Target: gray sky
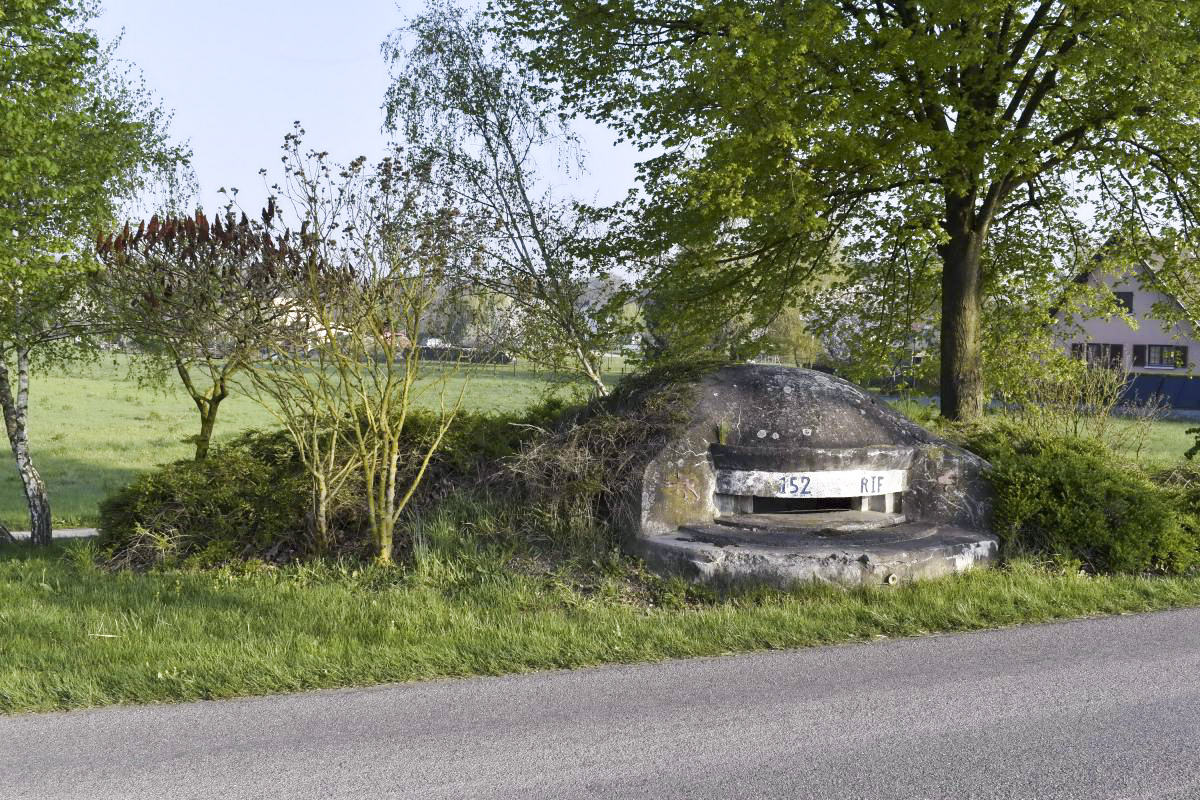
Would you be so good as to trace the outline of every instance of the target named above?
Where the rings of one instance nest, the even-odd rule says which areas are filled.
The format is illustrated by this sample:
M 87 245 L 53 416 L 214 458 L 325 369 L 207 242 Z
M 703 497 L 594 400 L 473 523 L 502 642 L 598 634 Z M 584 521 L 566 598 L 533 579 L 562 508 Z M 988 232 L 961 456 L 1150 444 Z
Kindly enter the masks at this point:
M 201 3 L 104 0 L 104 12 L 95 24 L 103 40 L 109 41 L 125 31 L 117 56 L 138 66 L 148 86 L 174 114 L 173 136 L 190 143 L 200 190 L 198 201 L 211 210 L 223 204 L 218 188 L 238 186 L 243 207 L 251 209 L 266 199 L 259 168 L 277 172 L 282 140 L 296 119 L 304 123 L 308 144 L 346 162 L 360 154 L 373 158 L 382 155 L 386 143 L 380 108 L 389 75 L 379 47 L 389 33 L 423 8 L 419 0 L 345 0 L 339 4 L 321 0 L 213 0 Z M 588 174 L 554 181 L 557 190 L 583 199 L 610 202 L 619 198 L 633 184 L 635 151 L 628 147 L 613 147 L 613 135 L 600 125 L 584 124 L 578 127 L 588 155 Z M 540 167 L 551 179 L 555 165 L 547 162 Z

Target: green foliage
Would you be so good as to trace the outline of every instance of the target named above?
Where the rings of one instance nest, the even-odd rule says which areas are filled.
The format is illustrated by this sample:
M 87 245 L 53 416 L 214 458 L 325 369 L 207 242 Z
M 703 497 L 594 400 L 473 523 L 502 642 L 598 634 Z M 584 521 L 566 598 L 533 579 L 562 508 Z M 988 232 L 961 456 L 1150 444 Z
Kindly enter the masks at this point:
M 0 399 L 7 436 L 26 491 L 33 542 L 48 545 L 51 535 L 51 511 L 47 489 L 33 461 L 27 428 L 30 366 L 76 353 L 92 332 L 81 280 L 88 267 L 87 246 L 91 236 L 113 218 L 118 202 L 144 186 L 151 171 L 168 172 L 187 159 L 183 151 L 167 146 L 162 110 L 114 66 L 88 25 L 98 11 L 94 0 L 29 0 L 5 3 L 0 12 L 0 198 L 0 359 Z
M 634 405 L 640 405 L 651 411 L 661 411 L 672 408 L 689 396 L 686 386 L 710 372 L 735 363 L 722 353 L 694 354 L 686 358 L 663 361 L 644 371 L 627 375 L 617 385 L 610 399 L 596 404 L 596 408 L 619 408 Z
M 254 558 L 283 561 L 319 555 L 307 502 L 311 485 L 289 435 L 282 431 L 268 433 L 251 431 L 215 448 L 206 461 L 178 461 L 140 477 L 100 504 L 100 545 L 111 566 L 139 568 L 161 563 L 211 566 Z M 498 471 L 500 461 L 515 455 L 526 441 L 553 428 L 566 408 L 560 401 L 546 401 L 521 414 L 461 413 L 434 455 L 419 493 L 414 496 L 414 512 L 423 513 L 458 493 L 473 493 Z M 366 552 L 368 546 L 363 527 L 365 500 L 350 486 L 331 500 L 332 545 L 338 552 Z M 403 476 L 415 469 L 440 425 L 437 413 L 414 409 L 406 423 L 400 469 Z M 412 539 L 407 534 L 401 544 L 407 549 Z
M 1200 450 L 1200 427 L 1194 427 L 1186 429 L 1185 433 L 1195 437 L 1195 441 L 1184 454 L 1187 459 L 1192 460 Z
M 1124 369 L 1090 365 L 1081 359 L 1069 358 L 1062 350 L 1048 349 L 1038 350 L 1038 337 L 1030 337 L 1028 348 L 1019 354 L 1010 356 L 1009 380 L 999 394 L 1003 400 L 1016 406 L 1009 414 L 1023 430 L 1043 435 L 1085 439 L 1099 443 L 1115 452 L 1131 454 L 1135 460 L 1140 459 L 1156 424 L 1164 417 L 1165 407 L 1155 397 L 1137 405 L 1126 402 L 1125 392 L 1131 376 Z
M 1170 467 L 1160 468 L 1151 474 L 1154 481 L 1172 493 L 1175 507 L 1179 510 L 1181 524 L 1188 535 L 1200 543 L 1200 466 L 1192 462 L 1181 462 Z
M 0 158 L 0 195 L 7 199 L 0 209 L 0 276 L 6 281 L 20 280 L 23 290 L 20 304 L 10 291 L 0 298 L 0 343 L 41 341 L 49 321 L 73 295 L 80 270 L 79 246 L 112 219 L 116 202 L 144 186 L 152 170 L 170 170 L 186 157 L 184 152 L 166 144 L 164 113 L 134 82 L 118 71 L 88 25 L 98 10 L 90 0 L 41 0 L 6 5 L 0 15 L 0 139 L 5 144 Z
M 800 309 L 796 307 L 789 307 L 783 309 L 767 327 L 763 341 L 763 354 L 778 355 L 784 363 L 799 367 L 810 367 L 825 355 L 823 346 L 813 332 L 813 326 L 808 322 Z
M 503 414 L 467 413 L 456 419 L 456 425 L 448 434 L 442 448 L 435 457 L 462 473 L 511 456 L 518 452 L 523 444 L 533 437 L 556 428 L 564 416 L 573 409 L 562 400 L 555 397 L 541 401 L 522 412 L 512 412 Z
M 956 430 L 955 436 L 968 448 L 991 461 L 994 469 L 990 476 L 995 489 L 995 528 L 1008 554 L 1032 553 L 1076 560 L 1095 572 L 1147 572 L 1182 573 L 1200 563 L 1200 539 L 1195 512 L 1179 504 L 1180 491 L 1157 484 L 1137 466 L 1123 461 L 1100 442 L 1073 437 L 1044 435 L 1008 423 Z
M 430 500 L 443 498 L 470 485 L 478 488 L 480 484 L 494 478 L 504 461 L 518 454 L 528 442 L 545 436 L 556 429 L 564 418 L 576 410 L 559 399 L 550 397 L 524 411 L 499 413 L 459 412 L 431 460 L 424 484 L 415 500 L 419 504 L 428 504 Z M 416 412 L 406 424 L 406 437 L 417 447 L 435 437 L 437 419 L 428 412 Z
M 166 385 L 160 393 L 146 390 L 129 373 L 130 359 L 120 354 L 110 354 L 102 358 L 80 362 L 67 369 L 35 372 L 33 379 L 38 390 L 31 398 L 31 416 L 37 420 L 39 464 L 54 500 L 54 524 L 60 527 L 94 527 L 97 523 L 97 505 L 106 495 L 160 464 L 189 457 L 195 446 L 185 436 L 193 432 L 195 407 L 179 386 Z M 453 379 L 453 392 L 465 387 L 464 408 L 477 413 L 518 414 L 554 387 L 548 374 L 536 375 L 523 365 L 473 368 L 471 375 Z M 273 421 L 267 411 L 236 390 L 220 407 L 226 433 L 216 435 L 219 443 L 247 429 L 272 427 Z M 0 522 L 17 531 L 28 525 L 25 501 L 16 472 L 0 470 Z
M 646 372 L 626 376 L 608 397 L 595 400 L 549 435 L 531 439 L 511 463 L 508 491 L 521 498 L 539 518 L 539 525 L 546 530 L 564 532 L 568 536 L 578 529 L 621 522 L 611 516 L 635 485 L 639 469 L 645 466 L 646 456 L 688 423 L 688 409 L 694 397 L 694 380 L 724 363 L 721 359 L 700 359 L 665 363 Z
M 659 284 L 649 286 L 640 299 L 643 327 L 641 348 L 636 358 L 644 368 L 655 368 L 665 363 L 683 362 L 695 359 L 711 359 L 713 353 L 730 360 L 746 360 L 754 358 L 764 349 L 762 322 L 744 309 L 731 306 L 718 314 L 692 315 L 691 311 L 695 298 L 681 297 L 669 287 Z M 689 268 L 698 271 L 711 268 L 694 262 Z
M 384 51 L 395 71 L 384 103 L 388 126 L 405 137 L 412 168 L 453 189 L 456 207 L 463 217 L 479 223 L 464 250 L 476 254 L 462 278 L 484 294 L 506 298 L 519 313 L 504 315 L 493 326 L 504 347 L 546 367 L 570 369 L 589 381 L 601 396 L 608 391 L 602 373 L 603 356 L 633 324 L 625 309 L 629 295 L 613 272 L 620 264 L 602 244 L 604 230 L 580 204 L 556 198 L 537 169 L 536 156 L 558 150 L 560 170 L 575 157 L 576 142 L 551 95 L 534 92 L 526 75 L 499 47 L 481 16 L 466 13 L 451 0 L 436 0 L 385 43 Z
M 1200 4 L 1172 0 L 1039 2 L 914 0 L 902 3 L 738 0 L 654 0 L 597 4 L 560 0 L 497 0 L 496 28 L 566 106 L 603 122 L 651 156 L 640 165 L 642 189 L 626 201 L 629 250 L 653 265 L 653 281 L 679 312 L 679 323 L 703 328 L 745 312 L 764 322 L 790 300 L 812 299 L 823 275 L 841 273 L 838 288 L 851 292 L 863 327 L 887 335 L 877 356 L 894 361 L 912 318 L 941 325 L 943 403 L 970 417 L 981 411 L 987 358 L 1001 368 L 1022 330 L 1031 331 L 1098 245 L 1118 238 L 1129 245 L 1117 260 L 1191 250 L 1200 196 L 1200 64 L 1195 57 Z M 989 343 L 982 331 L 990 322 L 1009 345 Z
M 283 560 L 307 550 L 305 513 L 308 484 L 286 433 L 248 432 L 214 449 L 206 461 L 178 461 L 141 477 L 100 503 L 99 543 L 107 560 L 115 566 L 145 567 L 158 563 L 188 562 L 204 567 L 253 556 Z

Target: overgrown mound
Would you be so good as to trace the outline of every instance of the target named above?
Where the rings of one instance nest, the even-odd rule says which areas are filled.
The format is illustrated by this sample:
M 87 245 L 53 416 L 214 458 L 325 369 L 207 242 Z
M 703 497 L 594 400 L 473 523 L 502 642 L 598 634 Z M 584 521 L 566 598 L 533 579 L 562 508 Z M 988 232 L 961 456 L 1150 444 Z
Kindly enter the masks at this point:
M 625 378 L 608 397 L 599 399 L 561 421 L 557 429 L 529 440 L 517 456 L 508 462 L 506 490 L 518 495 L 549 530 L 611 523 L 614 511 L 629 505 L 621 502 L 640 485 L 640 474 L 653 454 L 688 424 L 699 378 L 729 363 L 725 360 L 697 360 L 687 364 L 668 364 Z
M 994 422 L 983 426 L 951 428 L 950 437 L 990 461 L 994 469 L 990 476 L 995 489 L 994 526 L 1007 556 L 1033 554 L 1077 561 L 1093 572 L 1183 573 L 1200 563 L 1200 483 L 1193 474 L 1186 480 L 1155 480 L 1136 464 L 1129 463 L 1101 443 L 1085 439 L 1039 434 L 1009 422 Z
M 560 546 L 584 534 L 593 546 L 651 455 L 687 423 L 698 379 L 724 362 L 704 361 L 666 366 L 624 379 L 610 396 L 576 408 L 551 400 L 519 414 L 459 413 L 431 462 L 409 508 L 409 523 L 395 543 L 401 552 L 413 546 L 409 533 L 418 517 L 430 515 L 450 499 L 511 508 L 510 522 L 526 539 Z M 101 504 L 100 545 L 111 566 L 143 568 L 158 564 L 214 565 L 251 557 L 281 563 L 318 554 L 368 554 L 364 501 L 356 486 L 331 499 L 333 544 L 318 550 L 308 514 L 311 483 L 286 432 L 250 432 L 214 448 L 205 462 L 177 461 L 139 478 Z M 414 454 L 400 469 L 411 468 L 439 425 L 432 414 L 417 412 L 409 417 L 404 432 Z
M 317 555 L 369 553 L 364 502 L 353 484 L 331 500 L 331 546 L 318 550 L 309 513 L 310 480 L 287 433 L 253 431 L 214 448 L 204 462 L 182 461 L 163 466 L 133 481 L 100 504 L 100 547 L 111 566 L 143 568 L 157 564 L 215 565 L 239 559 L 257 558 L 276 563 Z M 549 401 L 520 414 L 460 413 L 434 456 L 410 508 L 420 514 L 458 490 L 492 484 L 502 462 L 517 453 L 527 441 L 553 427 L 563 411 L 563 404 Z M 437 418 L 428 412 L 411 413 L 404 432 L 414 456 L 402 465 L 402 471 L 416 463 L 425 442 L 437 434 Z
M 141 568 L 157 563 L 188 561 L 205 565 L 254 556 L 274 560 L 286 560 L 305 550 L 306 527 L 305 516 L 309 484 L 287 433 L 251 431 L 211 450 L 206 461 L 178 461 L 143 475 L 100 504 L 99 545 L 112 566 Z

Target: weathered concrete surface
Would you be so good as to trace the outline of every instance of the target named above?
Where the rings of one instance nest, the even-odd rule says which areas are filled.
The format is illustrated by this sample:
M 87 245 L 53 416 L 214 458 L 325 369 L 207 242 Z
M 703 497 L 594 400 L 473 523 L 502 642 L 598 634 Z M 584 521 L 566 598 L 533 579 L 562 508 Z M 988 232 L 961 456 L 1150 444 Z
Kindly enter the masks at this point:
M 97 536 L 98 532 L 96 528 L 66 528 L 62 529 L 56 528 L 53 532 L 53 539 L 76 538 L 91 538 Z M 12 533 L 15 539 L 19 541 L 25 540 L 30 537 L 30 532 L 26 531 L 13 531 Z
M 833 582 L 850 585 L 869 585 L 938 577 L 994 562 L 998 551 L 998 540 L 975 531 L 918 523 L 903 523 L 885 528 L 873 528 L 847 533 L 827 533 L 781 529 L 763 530 L 742 529 L 720 524 L 686 526 L 675 533 L 638 539 L 640 553 L 653 568 L 709 582 L 730 583 L 753 582 L 782 587 L 805 581 Z
M 800 515 L 777 513 L 741 514 L 725 514 L 715 520 L 716 524 L 742 529 L 757 530 L 768 529 L 772 532 L 787 533 L 791 532 L 820 533 L 874 529 L 897 525 L 907 520 L 902 513 L 890 513 L 875 511 L 838 510 Z
M 988 465 L 980 458 L 929 433 L 854 384 L 818 371 L 774 366 L 742 365 L 722 368 L 698 380 L 687 427 L 649 458 L 631 508 L 616 517 L 628 521 L 630 545 L 656 566 L 703 580 L 759 580 L 774 583 L 826 580 L 858 584 L 895 576 L 903 579 L 937 576 L 994 560 L 999 545 L 989 531 L 991 490 L 985 476 Z M 822 498 L 848 499 L 847 511 L 902 512 L 911 527 L 896 532 L 906 544 L 884 546 L 878 532 L 863 531 L 861 536 L 846 536 L 856 528 L 847 518 L 826 524 L 825 532 L 842 531 L 836 542 L 817 530 L 785 537 L 769 527 L 755 538 L 730 531 L 709 530 L 719 517 L 754 513 L 754 498 L 781 498 L 797 501 L 793 509 Z

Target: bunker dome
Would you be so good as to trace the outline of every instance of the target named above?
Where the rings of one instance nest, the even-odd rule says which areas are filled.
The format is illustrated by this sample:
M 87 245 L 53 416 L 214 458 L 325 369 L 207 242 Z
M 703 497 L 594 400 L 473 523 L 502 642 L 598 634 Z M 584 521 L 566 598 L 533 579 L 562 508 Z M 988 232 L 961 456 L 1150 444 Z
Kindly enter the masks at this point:
M 989 533 L 990 504 L 985 461 L 927 432 L 852 383 L 817 371 L 775 366 L 743 365 L 720 368 L 697 379 L 689 395 L 684 424 L 649 450 L 616 518 L 633 546 L 653 568 L 707 581 L 751 581 L 782 585 L 813 579 L 851 584 L 888 583 L 961 571 L 995 559 L 999 541 Z

